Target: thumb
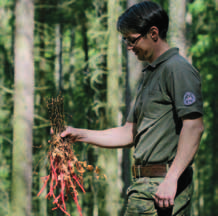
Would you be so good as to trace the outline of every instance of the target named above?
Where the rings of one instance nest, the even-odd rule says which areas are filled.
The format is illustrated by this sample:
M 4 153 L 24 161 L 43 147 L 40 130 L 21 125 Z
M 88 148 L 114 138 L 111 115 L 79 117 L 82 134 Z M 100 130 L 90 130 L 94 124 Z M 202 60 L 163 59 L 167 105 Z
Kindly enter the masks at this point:
M 65 131 L 63 131 L 60 136 L 62 137 L 66 137 L 68 133 Z

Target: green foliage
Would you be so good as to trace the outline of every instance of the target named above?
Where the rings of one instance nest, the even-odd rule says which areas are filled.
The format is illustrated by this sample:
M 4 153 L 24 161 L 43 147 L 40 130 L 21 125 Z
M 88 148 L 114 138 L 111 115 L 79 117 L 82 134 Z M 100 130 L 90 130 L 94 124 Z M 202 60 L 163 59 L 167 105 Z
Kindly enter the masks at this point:
M 73 0 L 61 0 L 63 1 L 57 0 L 39 0 L 35 1 L 35 9 L 36 9 L 35 13 L 36 21 L 41 21 L 39 20 L 43 19 L 49 24 L 56 24 L 61 23 L 73 25 L 73 26 L 78 25 L 79 22 L 80 24 L 81 19 L 85 18 L 86 11 L 87 9 L 92 7 L 92 1 L 90 0 L 83 0 L 79 1 Z
M 8 149 L 3 146 L 4 141 L 4 137 L 2 136 L 0 136 L 0 159 L 1 157 L 0 166 L 0 191 L 1 195 L 0 200 L 0 211 L 2 215 L 6 215 L 8 214 L 9 206 L 9 193 L 10 183 L 9 179 L 10 173 L 10 164 L 9 166 L 10 160 L 6 158 L 9 158 L 10 158 L 8 152 L 6 152 L 4 151 Z M 7 157 L 6 156 L 7 154 Z
M 13 100 L 13 68 L 12 64 L 13 60 L 13 57 L 11 53 L 12 47 L 12 38 L 13 26 L 10 25 L 13 18 L 13 14 L 10 9 L 14 3 L 10 1 L 1 1 L 0 6 L 1 17 L 2 17 L 0 25 L 1 30 L 0 33 L 0 63 L 1 67 L 0 70 L 0 159 L 1 157 L 0 166 L 0 193 L 2 194 L 0 198 L 0 211 L 2 215 L 7 215 L 9 208 L 10 189 L 11 183 L 10 179 L 11 173 L 11 160 L 12 138 L 12 122 Z
M 218 103 L 216 97 L 218 76 L 217 72 L 218 64 L 217 58 L 218 40 L 217 18 L 218 12 L 216 9 L 215 1 L 211 0 L 208 1 L 204 0 L 197 0 L 188 6 L 193 18 L 192 45 L 190 51 L 193 58 L 193 62 L 201 73 L 204 102 L 204 118 L 205 130 L 196 161 L 197 172 L 198 172 L 196 181 L 199 181 L 198 193 L 198 197 L 194 197 L 199 201 L 198 205 L 201 215 L 217 215 L 218 213 L 215 207 L 218 200 L 217 190 L 218 186 L 217 184 L 215 184 L 217 177 L 216 167 L 218 165 L 215 158 L 217 157 L 217 129 L 218 125 L 217 122 L 218 116 L 216 111 Z M 194 215 L 198 215 L 198 212 L 194 212 Z

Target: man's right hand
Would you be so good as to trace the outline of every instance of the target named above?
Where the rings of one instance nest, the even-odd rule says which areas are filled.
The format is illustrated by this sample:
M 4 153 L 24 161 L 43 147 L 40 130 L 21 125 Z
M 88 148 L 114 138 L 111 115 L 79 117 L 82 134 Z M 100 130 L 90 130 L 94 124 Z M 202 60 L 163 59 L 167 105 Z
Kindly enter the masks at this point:
M 73 142 L 78 141 L 79 138 L 78 133 L 78 129 L 74 128 L 70 126 L 67 126 L 65 129 L 60 135 L 63 139 L 65 137 L 69 137 L 73 140 L 75 141 Z M 50 134 L 53 135 L 54 135 L 54 131 L 53 128 L 50 128 Z M 82 138 L 81 135 L 80 138 Z
M 67 126 L 65 129 L 60 135 L 62 138 L 69 136 L 70 137 L 75 141 L 78 141 L 80 137 L 81 139 L 82 137 L 82 136 L 78 134 L 78 129 L 74 128 L 70 126 Z

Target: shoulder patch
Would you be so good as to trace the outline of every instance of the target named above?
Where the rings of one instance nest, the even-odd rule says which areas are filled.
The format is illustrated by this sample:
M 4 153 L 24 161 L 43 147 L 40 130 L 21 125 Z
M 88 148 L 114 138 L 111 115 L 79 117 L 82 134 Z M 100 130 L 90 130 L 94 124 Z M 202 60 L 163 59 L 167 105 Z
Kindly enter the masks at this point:
M 184 105 L 188 105 L 186 106 L 191 105 L 196 102 L 196 98 L 194 94 L 191 92 L 186 92 L 184 95 Z

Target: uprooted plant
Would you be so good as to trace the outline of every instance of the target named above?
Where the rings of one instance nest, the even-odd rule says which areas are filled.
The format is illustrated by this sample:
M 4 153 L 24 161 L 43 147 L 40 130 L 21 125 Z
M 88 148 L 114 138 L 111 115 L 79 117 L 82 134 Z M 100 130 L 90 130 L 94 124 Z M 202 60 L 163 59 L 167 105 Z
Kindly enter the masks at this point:
M 43 178 L 44 184 L 37 196 L 39 196 L 49 183 L 50 182 L 48 195 L 47 193 L 46 198 L 53 198 L 53 204 L 57 205 L 52 209 L 54 210 L 59 208 L 62 211 L 67 215 L 70 216 L 66 209 L 66 202 L 71 195 L 76 205 L 79 212 L 80 216 L 82 216 L 82 212 L 78 201 L 78 197 L 77 186 L 85 193 L 83 186 L 83 173 L 87 170 L 93 170 L 92 166 L 78 160 L 74 153 L 73 146 L 74 140 L 72 137 L 68 136 L 63 139 L 60 135 L 63 130 L 64 132 L 64 118 L 63 99 L 60 95 L 56 98 L 49 99 L 47 102 L 48 111 L 50 119 L 52 130 L 53 128 L 53 133 L 51 137 L 48 155 L 50 164 L 49 170 L 49 174 Z

